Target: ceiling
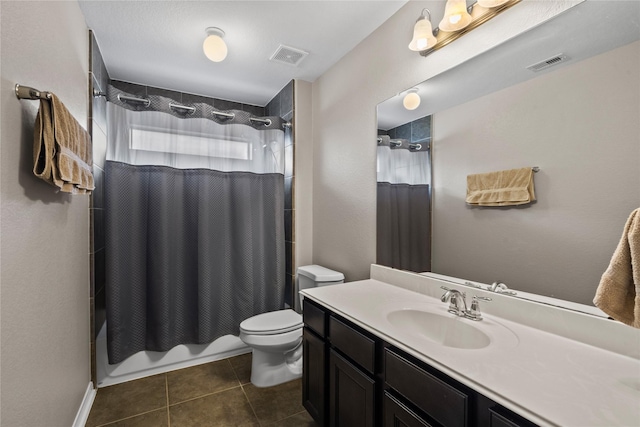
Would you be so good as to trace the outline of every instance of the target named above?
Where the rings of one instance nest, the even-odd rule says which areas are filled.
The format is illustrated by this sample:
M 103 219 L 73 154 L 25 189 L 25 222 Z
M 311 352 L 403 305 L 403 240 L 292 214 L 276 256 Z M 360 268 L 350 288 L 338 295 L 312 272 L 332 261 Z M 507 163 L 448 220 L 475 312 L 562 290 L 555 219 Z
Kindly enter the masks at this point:
M 411 112 L 403 108 L 402 101 L 406 91 L 378 105 L 378 128 L 387 130 L 403 124 L 527 80 L 627 44 L 640 39 L 640 0 L 588 0 L 574 6 L 546 22 L 446 72 L 436 76 L 416 86 L 422 99 L 420 106 Z M 563 53 L 570 59 L 539 72 L 532 72 L 526 67 Z
M 80 0 L 79 4 L 89 28 L 93 30 L 110 76 L 114 79 L 256 105 L 264 106 L 292 79 L 314 81 L 404 5 L 408 0 L 348 1 L 150 1 L 104 1 Z M 229 54 L 223 62 L 213 63 L 203 55 L 202 46 L 206 27 L 219 27 L 224 31 Z M 306 51 L 310 54 L 296 67 L 268 60 L 281 44 Z

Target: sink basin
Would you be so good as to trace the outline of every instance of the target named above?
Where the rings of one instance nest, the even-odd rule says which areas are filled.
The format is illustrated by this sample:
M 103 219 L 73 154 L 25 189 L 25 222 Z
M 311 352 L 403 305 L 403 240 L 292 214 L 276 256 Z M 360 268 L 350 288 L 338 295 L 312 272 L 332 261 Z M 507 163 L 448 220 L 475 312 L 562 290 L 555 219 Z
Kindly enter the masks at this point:
M 486 333 L 481 330 L 470 320 L 458 317 L 447 313 L 446 315 L 432 312 L 412 309 L 404 309 L 391 312 L 387 314 L 387 320 L 394 326 L 400 328 L 413 335 L 418 335 L 445 346 L 460 349 L 480 349 L 489 346 L 491 339 Z

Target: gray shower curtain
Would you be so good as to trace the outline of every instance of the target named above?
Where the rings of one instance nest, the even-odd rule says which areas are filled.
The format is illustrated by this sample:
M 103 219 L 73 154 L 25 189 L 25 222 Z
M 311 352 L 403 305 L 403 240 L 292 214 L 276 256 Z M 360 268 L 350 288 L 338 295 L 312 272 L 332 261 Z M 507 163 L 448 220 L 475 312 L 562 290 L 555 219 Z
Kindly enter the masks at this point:
M 282 175 L 204 170 L 182 170 L 156 166 L 135 166 L 109 161 L 106 165 L 106 178 L 107 304 L 108 350 L 110 363 L 118 363 L 140 350 L 166 351 L 179 344 L 208 343 L 223 335 L 239 335 L 239 322 L 255 314 L 282 308 L 284 295 L 284 188 Z
M 220 159 L 220 149 L 208 157 L 168 153 L 164 165 L 141 164 L 150 158 L 161 159 L 158 153 L 130 149 L 141 119 L 146 120 L 142 129 L 161 130 L 166 138 L 178 136 L 177 148 L 191 135 L 199 119 L 170 118 L 171 124 L 160 124 L 166 114 L 153 111 L 140 119 L 137 112 L 124 112 L 120 106 L 108 104 L 110 133 L 105 174 L 105 208 L 107 344 L 109 363 L 115 364 L 142 350 L 167 351 L 179 344 L 205 344 L 227 334 L 238 335 L 241 321 L 256 314 L 283 308 L 285 279 L 284 204 L 284 178 L 281 172 L 264 172 L 282 167 L 279 153 L 268 151 L 283 144 L 282 130 L 261 131 L 239 124 L 229 126 L 206 122 L 193 141 L 200 142 L 211 148 L 229 141 L 243 144 L 250 149 L 244 161 Z M 176 168 L 168 165 L 191 163 L 242 167 L 246 170 L 216 170 L 210 168 Z M 189 126 L 188 133 L 172 126 Z M 268 139 L 260 140 L 265 131 Z M 153 132 L 142 136 L 153 138 Z M 242 132 L 238 137 L 229 132 Z
M 392 184 L 387 182 L 377 182 L 377 263 L 394 268 L 417 272 L 423 272 L 430 271 L 431 266 L 430 243 L 430 208 L 429 185 Z

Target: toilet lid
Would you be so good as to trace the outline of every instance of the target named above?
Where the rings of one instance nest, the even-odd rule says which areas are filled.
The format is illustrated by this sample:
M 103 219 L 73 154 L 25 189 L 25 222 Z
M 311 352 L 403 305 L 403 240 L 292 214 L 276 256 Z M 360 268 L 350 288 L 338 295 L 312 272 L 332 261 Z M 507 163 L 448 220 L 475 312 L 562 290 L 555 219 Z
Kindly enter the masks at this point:
M 261 314 L 252 317 L 245 320 L 240 324 L 240 328 L 244 333 L 256 335 L 267 335 L 288 332 L 303 327 L 303 321 L 302 316 L 293 310 L 289 309 L 285 309 Z

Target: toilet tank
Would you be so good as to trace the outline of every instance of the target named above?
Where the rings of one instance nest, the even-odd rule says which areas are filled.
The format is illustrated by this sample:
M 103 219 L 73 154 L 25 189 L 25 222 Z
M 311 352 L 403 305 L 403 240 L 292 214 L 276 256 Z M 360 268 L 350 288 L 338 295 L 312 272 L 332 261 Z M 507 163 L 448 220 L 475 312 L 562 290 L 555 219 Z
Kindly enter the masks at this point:
M 322 286 L 344 283 L 344 274 L 318 265 L 298 266 L 296 278 L 296 291 Z M 296 300 L 296 311 L 301 312 L 302 310 L 302 295 L 300 295 Z

